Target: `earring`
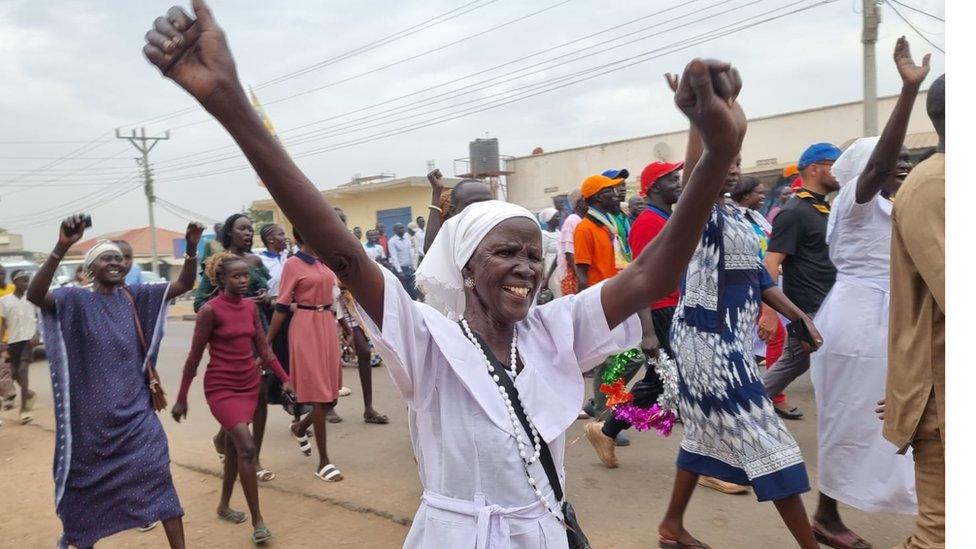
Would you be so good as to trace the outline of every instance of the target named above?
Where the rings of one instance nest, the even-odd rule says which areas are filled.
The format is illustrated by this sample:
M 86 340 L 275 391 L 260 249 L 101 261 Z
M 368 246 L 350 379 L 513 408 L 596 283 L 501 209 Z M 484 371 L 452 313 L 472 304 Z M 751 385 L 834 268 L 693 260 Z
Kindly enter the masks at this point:
M 473 278 L 469 277 L 468 277 L 464 279 L 464 286 L 469 289 L 474 289 L 475 285 Z

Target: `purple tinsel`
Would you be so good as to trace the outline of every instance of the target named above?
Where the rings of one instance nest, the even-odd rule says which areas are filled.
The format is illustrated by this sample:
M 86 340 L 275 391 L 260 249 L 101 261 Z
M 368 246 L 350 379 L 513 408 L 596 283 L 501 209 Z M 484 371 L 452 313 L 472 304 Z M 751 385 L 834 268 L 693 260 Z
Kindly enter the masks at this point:
M 651 408 L 645 409 L 630 403 L 626 403 L 615 408 L 613 414 L 616 419 L 630 423 L 633 427 L 639 431 L 644 431 L 653 428 L 657 431 L 659 435 L 666 437 L 670 435 L 676 418 L 674 412 L 670 410 L 663 410 L 658 404 L 654 404 Z

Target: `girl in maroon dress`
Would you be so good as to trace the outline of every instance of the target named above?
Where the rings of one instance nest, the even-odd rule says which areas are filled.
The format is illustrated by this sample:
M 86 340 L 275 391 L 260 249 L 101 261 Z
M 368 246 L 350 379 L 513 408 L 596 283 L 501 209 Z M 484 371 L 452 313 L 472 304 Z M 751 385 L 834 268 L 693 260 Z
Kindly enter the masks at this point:
M 204 273 L 221 292 L 199 309 L 191 349 L 185 364 L 182 382 L 177 400 L 171 412 L 177 423 L 187 415 L 187 394 L 205 348 L 209 345 L 210 360 L 204 378 L 204 392 L 211 411 L 233 444 L 226 446 L 222 492 L 217 511 L 219 518 L 236 523 L 246 520 L 244 513 L 230 509 L 229 504 L 235 478 L 238 474 L 252 517 L 253 532 L 251 538 L 254 543 L 263 543 L 272 535 L 265 525 L 259 507 L 257 487 L 255 442 L 248 427 L 253 418 L 261 385 L 261 373 L 253 357 L 253 349 L 257 349 L 260 358 L 282 380 L 284 392 L 293 393 L 291 382 L 267 344 L 255 301 L 243 297 L 249 285 L 248 263 L 239 256 L 225 252 L 211 257 Z

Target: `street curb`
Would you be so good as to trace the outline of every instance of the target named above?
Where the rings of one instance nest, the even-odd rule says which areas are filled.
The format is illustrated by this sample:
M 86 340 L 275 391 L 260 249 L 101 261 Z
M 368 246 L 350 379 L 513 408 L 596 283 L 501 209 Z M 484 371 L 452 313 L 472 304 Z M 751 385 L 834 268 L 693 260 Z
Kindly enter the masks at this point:
M 169 315 L 166 320 L 174 320 L 191 321 L 195 321 L 196 317 L 196 313 L 177 315 Z

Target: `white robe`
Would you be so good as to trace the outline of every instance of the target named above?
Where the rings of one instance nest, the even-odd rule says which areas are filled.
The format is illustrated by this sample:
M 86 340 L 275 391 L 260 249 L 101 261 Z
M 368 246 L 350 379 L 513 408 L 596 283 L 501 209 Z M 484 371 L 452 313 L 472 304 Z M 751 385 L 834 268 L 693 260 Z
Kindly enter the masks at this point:
M 828 496 L 866 512 L 917 513 L 912 454 L 899 455 L 895 446 L 882 437 L 882 423 L 874 412 L 877 401 L 884 397 L 886 380 L 890 259 L 891 203 L 880 196 L 863 205 L 855 202 L 856 180 L 845 185 L 833 202 L 828 237 L 830 257 L 838 271 L 836 282 L 826 297 L 814 321 L 824 338 L 824 346 L 811 356 L 811 373 L 818 409 L 819 490 Z
M 427 305 L 412 301 L 392 274 L 384 270 L 385 286 L 382 332 L 357 304 L 363 325 L 409 407 L 409 427 L 424 493 L 404 547 L 414 549 L 471 548 L 508 549 L 567 548 L 566 532 L 557 519 L 547 512 L 529 485 L 516 444 L 510 417 L 482 356 L 457 325 Z M 525 367 L 515 380 L 524 408 L 549 447 L 564 487 L 565 430 L 575 421 L 585 393 L 582 373 L 601 363 L 608 356 L 638 345 L 641 333 L 639 321 L 635 315 L 612 331 L 608 328 L 603 311 L 599 284 L 585 291 L 530 310 L 528 317 L 518 324 L 518 348 Z M 542 465 L 537 461 L 529 470 L 550 503 L 555 501 Z

